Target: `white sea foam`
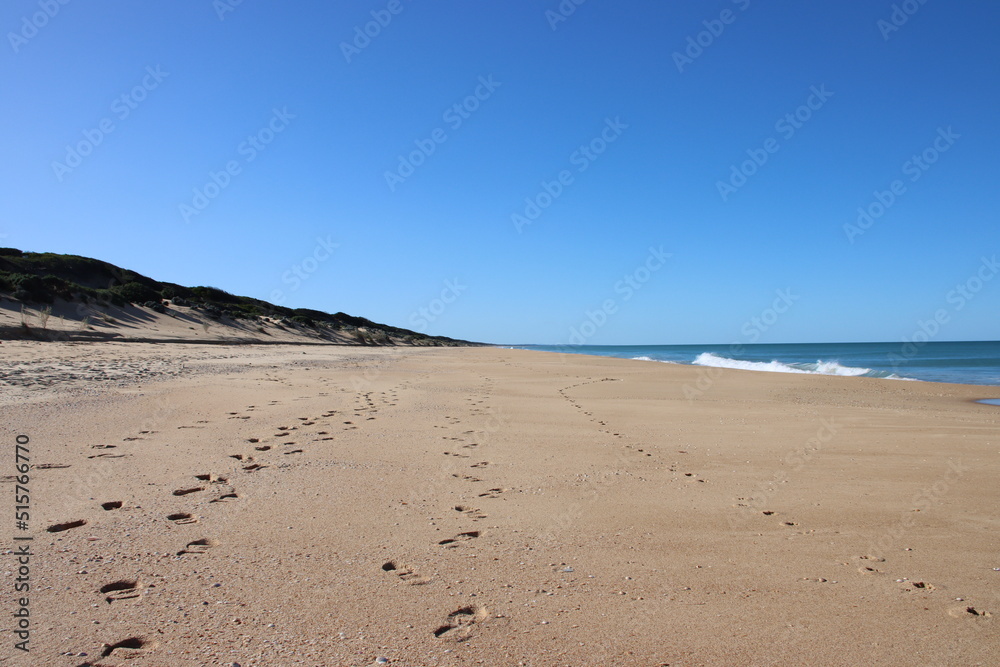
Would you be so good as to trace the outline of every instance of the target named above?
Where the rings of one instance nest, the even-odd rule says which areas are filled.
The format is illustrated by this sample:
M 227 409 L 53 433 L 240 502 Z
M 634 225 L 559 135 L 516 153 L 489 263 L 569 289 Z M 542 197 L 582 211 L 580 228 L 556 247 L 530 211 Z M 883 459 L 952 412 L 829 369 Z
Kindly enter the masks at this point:
M 855 367 L 844 366 L 835 361 L 817 361 L 815 370 L 813 372 L 826 375 L 855 376 L 865 375 L 871 373 L 872 369 Z
M 655 361 L 659 363 L 673 364 L 677 365 L 679 363 L 674 361 L 660 360 L 654 359 L 650 357 L 646 356 L 640 356 L 636 357 L 631 357 L 632 360 L 651 361 Z
M 745 361 L 720 356 L 707 352 L 701 354 L 692 362 L 696 365 L 723 368 L 772 372 L 848 376 L 860 376 L 872 373 L 872 369 L 844 366 L 835 361 L 818 361 L 814 363 L 788 364 L 777 361 L 763 362 Z

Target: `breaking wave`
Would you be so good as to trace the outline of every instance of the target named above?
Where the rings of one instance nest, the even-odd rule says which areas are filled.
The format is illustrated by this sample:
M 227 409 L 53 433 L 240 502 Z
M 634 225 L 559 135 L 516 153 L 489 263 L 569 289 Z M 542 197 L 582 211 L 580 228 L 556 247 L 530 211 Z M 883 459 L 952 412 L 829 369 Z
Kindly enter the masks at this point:
M 719 356 L 710 352 L 706 352 L 698 355 L 692 363 L 696 365 L 723 368 L 771 372 L 847 376 L 861 376 L 885 378 L 902 379 L 891 373 L 865 368 L 845 366 L 836 361 L 827 361 L 819 360 L 813 363 L 786 363 L 774 360 L 768 362 L 748 361 L 735 359 Z

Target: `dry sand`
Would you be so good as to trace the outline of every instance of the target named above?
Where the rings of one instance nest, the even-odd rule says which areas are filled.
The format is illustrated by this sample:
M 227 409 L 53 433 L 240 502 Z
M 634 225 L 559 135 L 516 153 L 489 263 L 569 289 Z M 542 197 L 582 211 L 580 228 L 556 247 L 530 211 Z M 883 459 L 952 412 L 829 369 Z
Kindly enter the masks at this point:
M 369 665 L 384 657 L 392 665 L 995 665 L 1000 663 L 1000 514 L 1000 408 L 972 403 L 972 399 L 999 395 L 995 388 L 881 380 L 719 371 L 655 363 L 510 350 L 4 342 L 0 348 L 4 452 L 0 474 L 14 475 L 15 435 L 30 436 L 30 531 L 14 530 L 12 478 L 3 478 L 6 537 L 31 534 L 31 657 L 13 649 L 14 636 L 4 631 L 0 662 L 12 665 Z M 15 562 L 3 560 L 5 630 L 13 626 Z M 681 388 L 701 378 L 706 391 L 689 401 Z

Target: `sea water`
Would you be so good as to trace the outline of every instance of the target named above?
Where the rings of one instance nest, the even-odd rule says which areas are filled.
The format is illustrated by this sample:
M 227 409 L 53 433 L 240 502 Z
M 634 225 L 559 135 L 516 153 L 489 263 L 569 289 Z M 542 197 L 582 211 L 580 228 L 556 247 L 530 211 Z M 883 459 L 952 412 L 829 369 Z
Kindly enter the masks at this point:
M 572 346 L 521 345 L 516 348 L 616 357 L 649 362 L 660 362 L 772 372 L 851 376 L 995 386 L 1000 386 L 1000 341 L 985 342 L 930 342 L 918 345 L 899 343 L 823 343 L 720 345 Z

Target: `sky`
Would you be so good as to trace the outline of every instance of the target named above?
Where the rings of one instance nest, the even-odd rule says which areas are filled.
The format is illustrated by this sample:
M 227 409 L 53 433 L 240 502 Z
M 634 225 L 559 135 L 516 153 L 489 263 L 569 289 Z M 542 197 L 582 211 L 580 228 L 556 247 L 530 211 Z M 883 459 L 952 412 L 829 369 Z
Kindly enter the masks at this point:
M 6 0 L 0 7 L 0 152 L 0 245 L 99 258 L 163 281 L 214 287 L 291 306 L 347 313 L 427 333 L 502 344 L 704 344 L 708 343 L 902 341 L 933 328 L 935 340 L 997 340 L 1000 306 L 998 247 L 1000 108 L 1000 4 L 986 0 L 844 0 L 835 3 L 747 0 L 509 0 L 243 1 Z

